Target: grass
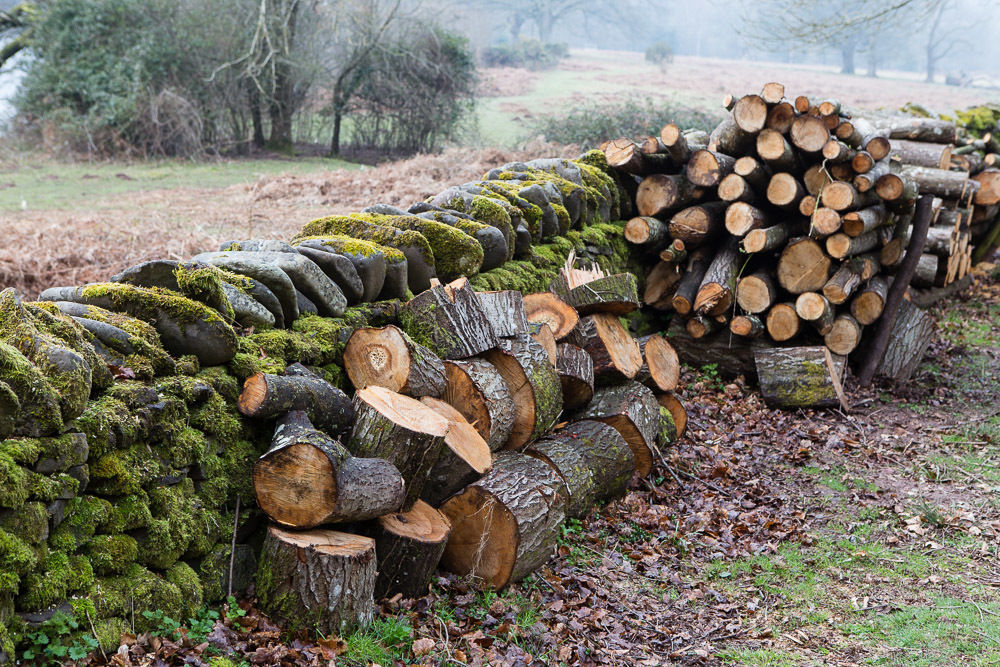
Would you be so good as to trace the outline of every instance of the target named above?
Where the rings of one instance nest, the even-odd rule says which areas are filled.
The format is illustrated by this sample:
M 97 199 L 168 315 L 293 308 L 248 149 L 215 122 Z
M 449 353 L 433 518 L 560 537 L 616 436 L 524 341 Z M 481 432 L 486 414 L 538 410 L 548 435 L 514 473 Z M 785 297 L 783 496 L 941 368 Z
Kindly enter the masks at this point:
M 342 657 L 343 661 L 350 665 L 391 664 L 397 660 L 404 660 L 408 659 L 413 640 L 411 626 L 406 621 L 396 617 L 376 617 L 369 627 L 351 634 L 346 640 L 347 648 Z
M 6 163 L 0 170 L 0 211 L 55 209 L 69 210 L 84 205 L 100 210 L 102 202 L 110 197 L 127 193 L 180 188 L 222 188 L 256 181 L 260 176 L 280 174 L 306 174 L 335 169 L 357 169 L 360 165 L 339 160 L 317 158 L 230 160 L 195 162 L 180 160 L 163 160 L 129 163 L 116 162 L 68 163 L 28 155 Z

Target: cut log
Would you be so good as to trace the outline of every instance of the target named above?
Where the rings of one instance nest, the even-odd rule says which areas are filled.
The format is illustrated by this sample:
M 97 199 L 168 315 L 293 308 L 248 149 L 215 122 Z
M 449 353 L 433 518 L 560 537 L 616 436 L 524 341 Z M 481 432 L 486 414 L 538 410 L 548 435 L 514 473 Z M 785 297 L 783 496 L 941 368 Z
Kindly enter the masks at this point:
M 822 119 L 814 116 L 804 115 L 795 119 L 790 129 L 789 134 L 792 144 L 805 153 L 820 153 L 831 135 L 828 128 Z
M 594 374 L 593 361 L 588 353 L 575 345 L 563 343 L 557 347 L 557 371 L 561 381 L 564 408 L 568 410 L 578 409 L 589 403 L 593 396 L 594 390 Z
M 595 379 L 599 382 L 611 382 L 633 379 L 642 366 L 642 356 L 637 344 L 616 316 L 608 314 L 601 313 L 581 318 L 578 326 L 566 340 L 585 350 L 593 359 Z
M 511 433 L 514 424 L 515 406 L 511 392 L 500 372 L 489 362 L 482 359 L 471 359 L 462 361 L 445 361 L 447 384 L 442 398 L 460 412 L 473 425 L 488 444 L 491 451 L 497 451 L 503 448 Z
M 439 399 L 426 396 L 420 399 L 421 403 L 429 407 L 449 422 L 448 432 L 445 436 L 445 445 L 438 459 L 430 471 L 421 498 L 432 505 L 438 505 L 488 472 L 492 465 L 490 449 L 486 441 L 458 409 Z
M 546 324 L 551 328 L 557 341 L 564 339 L 576 326 L 579 320 L 579 315 L 575 309 L 564 301 L 557 295 L 549 292 L 524 295 L 523 300 L 525 312 L 528 322 L 534 322 Z
M 855 237 L 842 233 L 835 234 L 825 239 L 826 251 L 834 259 L 842 259 L 871 251 L 879 246 L 879 237 L 875 230 Z
M 684 164 L 689 160 L 691 152 L 685 137 L 678 126 L 672 123 L 664 126 L 661 130 L 659 136 L 660 142 L 677 165 Z
M 714 128 L 710 135 L 707 149 L 730 155 L 744 155 L 752 150 L 755 136 L 742 130 L 731 117 L 727 117 Z
M 980 186 L 978 181 L 970 180 L 967 173 L 924 167 L 903 165 L 902 176 L 914 182 L 921 195 L 929 194 L 948 199 L 959 199 L 962 203 L 968 199 L 973 199 Z
M 756 350 L 755 357 L 762 396 L 768 405 L 783 408 L 816 407 L 847 407 L 840 381 L 840 373 L 828 349 L 824 345 L 814 347 L 778 348 Z
M 775 305 L 767 312 L 766 325 L 768 333 L 775 342 L 783 342 L 794 338 L 800 330 L 801 322 L 793 303 L 780 303 Z
M 581 316 L 596 313 L 611 313 L 617 315 L 623 315 L 633 311 L 639 307 L 636 276 L 631 273 L 621 273 L 598 277 L 579 285 L 571 285 L 565 271 L 561 271 L 549 285 L 549 289 L 569 305 L 575 308 Z
M 874 277 L 858 293 L 851 304 L 851 313 L 859 324 L 866 326 L 876 321 L 882 314 L 888 290 L 888 284 L 882 277 Z
M 814 326 L 820 335 L 826 335 L 832 329 L 834 316 L 830 303 L 824 296 L 816 292 L 806 292 L 798 296 L 795 307 L 797 315 L 804 321 L 808 322 Z
M 693 307 L 695 314 L 709 316 L 718 316 L 728 311 L 732 305 L 735 297 L 737 275 L 740 267 L 737 242 L 733 238 L 728 243 L 719 249 L 712 262 L 709 266 L 698 290 Z
M 297 529 L 308 529 L 322 524 L 368 520 L 399 509 L 403 504 L 405 493 L 404 482 L 397 468 L 383 459 L 359 459 L 352 457 L 341 444 L 313 427 L 304 411 L 295 410 L 288 413 L 278 422 L 271 447 L 253 466 L 253 486 L 258 505 L 274 522 Z
M 761 131 L 765 126 L 768 113 L 768 105 L 760 95 L 746 95 L 737 100 L 732 111 L 733 118 L 739 128 L 748 133 L 754 134 Z
M 818 197 L 824 187 L 832 181 L 830 174 L 823 168 L 822 163 L 811 165 L 803 174 L 802 180 L 808 194 Z
M 736 315 L 730 322 L 729 328 L 732 333 L 739 336 L 755 338 L 763 334 L 766 329 L 764 324 L 758 315 Z
M 657 400 L 650 389 L 636 382 L 628 382 L 621 385 L 602 388 L 596 392 L 594 398 L 587 407 L 574 416 L 578 419 L 592 419 L 604 422 L 618 430 L 629 445 L 635 458 L 635 472 L 638 477 L 646 477 L 652 469 L 658 430 L 659 413 Z
M 932 143 L 912 141 L 901 139 L 893 139 L 891 143 L 890 157 L 894 156 L 899 158 L 904 164 L 942 169 L 950 169 L 952 153 L 952 145 L 944 143 Z
M 409 510 L 421 495 L 429 473 L 441 454 L 450 422 L 431 408 L 414 399 L 381 387 L 371 386 L 357 391 L 354 398 L 356 418 L 346 446 L 355 456 L 383 458 L 394 464 L 399 470 L 406 484 L 406 493 L 403 510 Z
M 917 186 L 915 182 L 904 175 L 890 172 L 879 177 L 875 182 L 875 191 L 878 196 L 886 202 L 897 202 L 906 203 L 916 197 L 917 191 Z
M 876 229 L 889 222 L 890 218 L 884 206 L 880 204 L 850 212 L 844 215 L 842 227 L 845 234 L 852 237 L 856 237 Z
M 979 183 L 979 188 L 974 197 L 973 201 L 976 206 L 990 206 L 1000 202 L 1000 169 L 990 168 L 982 171 L 974 176 L 972 179 Z
M 550 327 L 547 325 L 539 323 L 532 323 L 529 325 L 530 333 L 530 337 L 544 349 L 549 359 L 552 366 L 555 367 L 557 363 L 557 343 Z
M 393 391 L 413 397 L 428 396 L 440 396 L 445 388 L 445 374 L 443 361 L 427 348 L 414 342 L 397 326 L 389 325 L 381 328 L 359 328 L 352 334 L 343 352 L 344 366 L 354 387 L 358 389 L 373 385 L 387 388 Z
M 529 332 L 528 322 L 521 292 L 514 290 L 504 290 L 500 291 L 486 291 L 476 292 L 479 302 L 494 332 L 497 337 L 513 337 L 522 335 Z
M 798 206 L 798 210 L 803 216 L 812 217 L 817 210 L 817 198 L 813 195 L 807 195 L 801 199 Z
M 519 338 L 501 339 L 497 347 L 484 354 L 484 358 L 494 365 L 508 387 L 514 402 L 514 416 L 513 427 L 504 448 L 509 449 L 521 449 L 529 442 L 542 436 L 551 429 L 562 409 L 562 396 L 560 379 L 545 350 L 528 335 Z M 588 317 L 615 317 L 610 315 L 596 315 Z
M 785 88 L 783 84 L 776 82 L 769 82 L 764 85 L 760 97 L 769 105 L 777 104 L 783 101 L 785 93 Z
M 828 280 L 831 265 L 831 261 L 818 243 L 810 238 L 802 237 L 790 241 L 782 252 L 777 265 L 777 275 L 779 283 L 784 289 L 793 294 L 800 294 L 804 292 L 820 290 Z
M 609 167 L 628 174 L 643 175 L 668 172 L 674 168 L 673 160 L 668 154 L 644 153 L 639 145 L 627 138 L 620 138 L 611 141 L 605 147 L 603 151 Z
M 757 194 L 747 181 L 742 176 L 732 173 L 724 177 L 720 183 L 717 190 L 717 194 L 720 200 L 728 202 L 748 202 L 752 203 L 758 200 Z
M 678 284 L 683 274 L 681 267 L 676 262 L 660 261 L 653 268 L 646 277 L 643 299 L 644 304 L 659 310 L 669 310 L 673 308 L 672 302 Z
M 822 154 L 825 160 L 832 164 L 846 162 L 852 160 L 855 154 L 854 150 L 846 144 L 832 137 L 823 147 Z
M 861 341 L 862 326 L 850 315 L 842 314 L 835 318 L 832 328 L 824 337 L 824 341 L 828 349 L 834 354 L 846 356 L 855 350 Z
M 855 152 L 851 160 L 851 166 L 857 175 L 862 175 L 869 174 L 875 167 L 878 162 L 866 151 L 860 150 Z
M 374 527 L 374 535 L 378 572 L 374 588 L 374 599 L 390 598 L 398 594 L 405 598 L 416 598 L 427 594 L 431 579 L 443 555 L 451 529 L 449 522 L 441 512 L 423 501 L 418 501 L 409 512 L 389 514 L 379 518 Z
M 703 204 L 688 207 L 673 215 L 669 222 L 669 230 L 671 237 L 684 241 L 687 247 L 695 247 L 721 234 L 725 230 L 724 223 L 725 213 L 727 206 L 725 202 L 719 201 L 714 201 Z
M 820 199 L 820 203 L 824 206 L 831 208 L 839 212 L 855 209 L 868 203 L 871 198 L 860 195 L 850 183 L 837 181 L 824 186 Z
M 769 272 L 759 271 L 740 279 L 737 285 L 736 297 L 738 305 L 746 312 L 752 314 L 757 314 L 766 312 L 777 299 L 777 291 Z
M 903 139 L 944 144 L 954 144 L 956 140 L 956 126 L 954 122 L 932 118 L 899 118 L 885 123 L 890 139 Z
M 770 170 L 755 158 L 751 156 L 739 157 L 734 165 L 733 173 L 743 178 L 750 187 L 758 191 L 765 190 L 771 175 Z
M 843 220 L 842 216 L 835 209 L 824 207 L 819 207 L 812 213 L 810 221 L 810 231 L 809 236 L 813 238 L 824 238 L 834 234 L 842 228 Z
M 680 372 L 680 363 L 676 352 L 667 340 L 662 335 L 652 334 L 636 339 L 643 356 L 643 365 L 636 377 L 637 381 L 653 386 L 661 391 L 673 391 L 678 387 Z
M 719 324 L 716 320 L 700 316 L 695 316 L 685 322 L 685 329 L 692 338 L 697 339 L 703 338 L 719 330 Z
M 687 256 L 687 251 L 685 243 L 679 239 L 675 239 L 667 247 L 660 251 L 659 258 L 664 262 L 679 264 L 685 260 Z
M 794 105 L 786 101 L 781 101 L 773 106 L 770 110 L 766 122 L 766 128 L 779 132 L 783 134 L 787 134 L 796 116 Z
M 567 496 L 564 483 L 555 470 L 545 462 L 517 452 L 503 452 L 497 456 L 492 472 L 446 502 L 440 509 L 453 527 L 441 563 L 443 568 L 461 575 L 468 575 L 479 581 L 484 588 L 500 589 L 525 577 L 547 561 L 555 549 L 559 528 L 564 519 Z
M 583 518 L 600 502 L 624 495 L 635 468 L 634 455 L 628 444 L 615 428 L 597 420 L 581 420 L 535 443 L 526 453 L 550 465 L 560 476 L 565 484 L 568 494 L 566 509 L 566 518 Z
M 774 250 L 785 244 L 790 235 L 789 226 L 785 223 L 780 223 L 766 228 L 751 230 L 744 237 L 741 243 L 743 251 L 749 254 Z
M 680 400 L 672 392 L 668 392 L 657 395 L 657 400 L 662 407 L 667 409 L 670 413 L 675 426 L 676 438 L 679 439 L 683 437 L 686 431 L 687 421 L 687 412 Z
M 644 178 L 639 185 L 635 197 L 637 210 L 640 216 L 662 216 L 670 211 L 679 209 L 692 203 L 701 198 L 702 192 L 682 175 L 653 174 Z
M 862 276 L 855 272 L 850 263 L 843 263 L 823 287 L 822 291 L 824 296 L 833 304 L 841 304 L 847 301 L 854 292 L 860 285 L 862 281 Z
M 742 237 L 752 230 L 766 227 L 768 220 L 767 214 L 762 210 L 742 201 L 737 201 L 727 207 L 725 217 L 725 227 L 732 236 Z
M 722 152 L 718 152 L 702 149 L 693 153 L 686 165 L 685 172 L 688 181 L 698 187 L 709 188 L 718 186 L 725 176 L 732 173 L 736 158 Z
M 791 174 L 786 172 L 780 172 L 773 175 L 768 185 L 766 194 L 768 201 L 774 205 L 787 210 L 796 210 L 800 201 L 807 193 L 801 182 Z
M 758 134 L 756 140 L 756 147 L 757 153 L 767 166 L 774 172 L 787 172 L 797 170 L 799 163 L 795 151 L 782 132 L 771 129 L 765 129 Z M 757 184 L 757 188 L 762 190 L 763 185 Z
M 623 231 L 626 241 L 656 251 L 665 246 L 669 241 L 668 225 L 654 217 L 640 216 L 630 219 L 626 224 Z
M 947 270 L 947 258 L 941 258 L 935 255 L 925 253 L 920 256 L 911 281 L 912 286 L 925 288 L 932 287 L 943 287 L 945 284 L 945 277 Z
M 686 270 L 679 282 L 672 300 L 673 308 L 681 315 L 687 315 L 692 312 L 697 292 L 713 258 L 709 248 L 699 248 L 690 255 Z
M 742 375 L 751 380 L 756 377 L 753 355 L 753 350 L 759 347 L 774 345 L 763 338 L 746 338 L 733 336 L 727 328 L 716 334 L 697 339 L 691 337 L 682 318 L 674 318 L 668 328 L 668 340 L 677 352 L 680 360 L 685 364 L 695 368 L 700 368 L 707 364 L 715 364 L 721 377 L 732 378 Z
M 369 625 L 374 616 L 374 590 L 377 566 L 375 541 L 369 538 L 325 529 L 291 532 L 272 525 L 267 531 L 257 576 L 256 591 L 261 608 L 272 619 L 288 629 L 317 630 L 325 634 L 347 636 L 354 630 Z
M 479 354 L 495 346 L 497 338 L 476 294 L 465 278 L 461 278 L 447 285 L 437 285 L 419 294 L 405 304 L 400 313 L 400 324 L 414 340 L 444 359 L 461 359 Z
M 927 348 L 936 335 L 936 326 L 934 318 L 928 315 L 918 307 L 903 299 L 900 303 L 895 322 L 890 333 L 888 346 L 877 368 L 877 374 L 898 382 L 904 382 L 909 380 L 925 354 Z
M 293 410 L 304 410 L 315 425 L 334 434 L 350 425 L 355 415 L 350 400 L 342 391 L 302 367 L 305 372 L 289 374 L 282 376 L 263 373 L 257 373 L 246 379 L 237 403 L 239 411 L 248 417 L 269 418 L 278 416 Z

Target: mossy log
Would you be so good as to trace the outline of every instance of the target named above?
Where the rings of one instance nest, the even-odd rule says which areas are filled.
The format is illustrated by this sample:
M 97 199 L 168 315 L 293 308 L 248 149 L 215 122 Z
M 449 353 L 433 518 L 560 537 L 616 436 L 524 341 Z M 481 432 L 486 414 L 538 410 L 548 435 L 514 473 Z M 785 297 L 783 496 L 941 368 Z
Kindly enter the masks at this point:
M 382 386 L 399 393 L 414 397 L 427 396 L 440 396 L 445 388 L 445 374 L 443 361 L 427 348 L 415 342 L 396 326 L 389 325 L 381 328 L 360 328 L 354 331 L 344 350 L 344 366 L 354 387 L 359 389 L 372 385 Z
M 302 253 L 307 249 L 319 252 L 328 252 L 342 256 L 352 263 L 362 285 L 360 300 L 367 302 L 374 301 L 382 291 L 386 278 L 387 268 L 395 258 L 395 265 L 401 262 L 405 272 L 405 259 L 398 250 L 341 235 L 331 235 L 322 237 L 309 237 L 300 239 L 296 244 Z M 401 283 L 405 289 L 406 283 L 405 275 Z
M 529 330 L 522 293 L 516 290 L 502 290 L 498 291 L 481 291 L 477 293 L 479 303 L 492 327 L 496 337 L 514 337 L 529 333 Z
M 599 313 L 580 318 L 579 324 L 567 338 L 568 342 L 584 349 L 591 357 L 593 361 L 595 378 L 598 382 L 613 382 L 633 379 L 642 367 L 642 355 L 637 344 L 616 316 L 606 313 Z
M 356 417 L 346 445 L 355 456 L 386 459 L 398 468 L 406 484 L 406 493 L 403 509 L 408 511 L 422 494 L 428 475 L 440 457 L 451 422 L 431 408 L 414 399 L 381 387 L 371 386 L 357 391 L 354 398 Z
M 568 498 L 565 511 L 568 518 L 583 518 L 600 502 L 624 495 L 635 468 L 634 454 L 622 435 L 612 426 L 596 420 L 581 420 L 562 429 L 533 444 L 525 453 L 545 462 L 554 468 L 562 478 L 567 488 Z
M 304 372 L 296 373 L 294 368 L 290 374 L 286 369 L 286 375 L 276 375 L 264 373 L 256 373 L 245 381 L 237 405 L 243 415 L 258 418 L 272 418 L 293 410 L 304 410 L 312 421 L 325 430 L 335 433 L 350 425 L 354 416 L 350 400 L 342 391 L 303 367 Z
M 406 304 L 400 314 L 401 325 L 412 338 L 445 359 L 457 359 L 470 357 L 481 353 L 495 346 L 497 338 L 476 294 L 465 278 L 446 285 L 437 285 L 417 295 Z
M 841 367 L 836 364 L 828 349 L 824 345 L 814 347 L 757 349 L 755 355 L 762 396 L 768 405 L 785 408 L 810 407 L 829 407 L 846 406 L 840 382 Z
M 671 416 L 671 420 L 674 426 L 675 440 L 682 438 L 686 431 L 687 421 L 687 412 L 682 403 L 673 392 L 665 392 L 657 395 L 657 400 L 661 407 L 669 412 Z
M 429 473 L 421 499 L 437 507 L 445 500 L 469 484 L 480 478 L 490 470 L 492 463 L 490 447 L 480 433 L 472 426 L 458 409 L 440 399 L 424 396 L 419 400 L 449 421 L 449 428 L 445 438 L 445 445 L 438 460 Z
M 271 448 L 253 465 L 253 486 L 258 505 L 274 522 L 297 529 L 307 529 L 323 524 L 368 520 L 399 509 L 404 501 L 405 487 L 399 471 L 390 463 L 381 459 L 356 459 L 338 442 L 313 427 L 304 411 L 291 411 L 278 420 Z
M 483 355 L 497 369 L 510 391 L 515 407 L 513 427 L 505 445 L 506 449 L 521 449 L 529 442 L 540 437 L 551 429 L 562 409 L 562 395 L 560 379 L 544 348 L 529 336 L 523 336 L 516 338 L 500 339 L 496 347 Z
M 576 326 L 579 320 L 579 315 L 575 309 L 564 301 L 556 294 L 549 292 L 540 292 L 523 296 L 523 303 L 527 320 L 548 325 L 557 341 L 564 339 Z
M 267 532 L 258 568 L 256 592 L 262 609 L 271 618 L 289 629 L 315 629 L 325 634 L 346 636 L 356 629 L 366 627 L 374 617 L 374 590 L 377 572 L 376 545 L 373 539 L 326 529 L 292 532 L 271 525 Z
M 483 359 L 474 358 L 461 361 L 445 361 L 446 387 L 442 398 L 461 412 L 487 442 L 491 451 L 497 451 L 503 448 L 513 429 L 516 407 L 510 390 L 504 378 L 494 365 Z
M 617 315 L 624 315 L 639 308 L 637 277 L 631 273 L 621 273 L 599 277 L 579 285 L 569 286 L 565 271 L 561 271 L 549 286 L 549 289 L 569 305 L 575 308 L 579 314 L 586 315 L 597 313 L 611 313 Z
M 423 501 L 418 501 L 409 512 L 389 514 L 378 519 L 374 528 L 378 570 L 374 591 L 375 599 L 390 598 L 398 594 L 405 598 L 416 598 L 427 594 L 430 582 L 444 552 L 452 528 L 443 513 Z
M 496 457 L 493 470 L 486 476 L 446 502 L 440 509 L 453 527 L 441 562 L 443 568 L 461 575 L 470 575 L 484 587 L 498 590 L 525 577 L 546 562 L 554 551 L 559 528 L 564 519 L 567 495 L 563 481 L 552 467 L 538 459 L 516 452 L 503 452 Z
M 570 410 L 581 408 L 591 401 L 594 393 L 594 376 L 593 361 L 588 353 L 575 345 L 564 343 L 557 346 L 557 362 L 556 366 L 560 379 L 562 390 L 564 408 Z
M 599 389 L 590 404 L 573 416 L 577 419 L 592 419 L 604 422 L 618 430 L 629 445 L 635 458 L 635 472 L 640 477 L 645 477 L 652 470 L 658 430 L 659 407 L 653 392 L 639 382 L 628 382 L 624 384 Z

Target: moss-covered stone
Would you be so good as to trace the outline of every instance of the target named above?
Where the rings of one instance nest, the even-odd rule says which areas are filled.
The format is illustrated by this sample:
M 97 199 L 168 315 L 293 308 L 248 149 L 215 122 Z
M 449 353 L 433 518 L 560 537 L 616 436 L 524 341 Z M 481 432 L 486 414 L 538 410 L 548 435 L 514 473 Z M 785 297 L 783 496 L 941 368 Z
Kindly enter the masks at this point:
M 350 217 L 379 225 L 417 232 L 426 239 L 433 253 L 433 262 L 439 278 L 446 283 L 461 276 L 473 276 L 478 272 L 483 260 L 483 249 L 473 238 L 456 228 L 434 220 L 429 220 L 415 216 L 402 216 L 354 213 Z
M 85 556 L 81 554 L 69 556 L 69 578 L 67 581 L 67 593 L 71 596 L 77 593 L 87 592 L 92 586 L 95 580 L 95 574 L 90 560 Z
M 228 402 L 220 395 L 216 393 L 201 405 L 190 410 L 190 424 L 209 436 L 226 445 L 235 441 L 243 435 L 243 422 L 234 403 Z
M 138 554 L 138 545 L 135 539 L 128 535 L 96 535 L 90 541 L 85 548 L 84 552 L 89 559 L 94 571 L 99 575 L 105 576 L 122 574 L 130 564 L 136 561 Z
M 36 568 L 23 578 L 20 593 L 16 600 L 16 608 L 20 611 L 41 611 L 63 602 L 67 597 L 70 583 L 76 575 L 72 570 L 68 553 L 61 551 L 50 550 Z
M 125 357 L 126 365 L 140 380 L 147 381 L 158 375 L 168 375 L 174 373 L 174 362 L 164 348 L 154 327 L 146 322 L 132 316 L 91 305 L 86 307 L 87 318 L 117 327 L 129 334 L 134 353 Z
M 140 432 L 141 423 L 134 410 L 113 396 L 105 395 L 89 403 L 84 413 L 70 424 L 70 428 L 86 435 L 91 460 L 99 458 L 116 449 L 131 447 L 136 441 Z
M 55 304 L 43 302 L 25 303 L 26 310 L 31 314 L 35 324 L 38 328 L 59 339 L 67 347 L 82 356 L 91 370 L 91 379 L 93 387 L 97 389 L 104 389 L 110 386 L 114 380 L 104 361 L 97 352 L 93 344 L 96 337 L 75 320 L 59 311 Z
M 85 546 L 94 535 L 99 526 L 105 526 L 111 517 L 112 505 L 107 500 L 87 495 L 68 499 L 64 513 L 64 519 L 49 537 L 48 542 L 51 548 L 68 552 L 74 552 Z
M 179 262 L 174 272 L 181 293 L 190 298 L 201 302 L 220 313 L 228 321 L 232 323 L 235 319 L 235 314 L 222 286 L 226 282 L 223 278 L 221 269 L 216 267 L 195 262 L 191 263 Z
M 194 616 L 204 603 L 203 587 L 197 573 L 187 564 L 183 562 L 177 562 L 165 571 L 164 578 L 179 590 L 183 598 L 185 616 Z
M 36 568 L 38 564 L 38 554 L 24 540 L 0 529 L 0 596 L 16 595 L 21 578 Z
M 41 440 L 38 438 L 9 438 L 0 441 L 0 455 L 5 455 L 18 464 L 27 467 L 32 467 L 37 461 L 41 453 Z
M 95 493 L 106 496 L 122 496 L 137 493 L 160 477 L 164 472 L 161 465 L 150 456 L 150 450 L 144 445 L 138 445 L 125 450 L 114 451 L 104 455 L 89 463 L 91 479 L 89 490 Z
M 174 618 L 182 618 L 186 608 L 181 591 L 177 586 L 137 563 L 133 563 L 127 567 L 122 575 L 111 577 L 98 577 L 90 593 L 98 618 L 105 619 L 111 618 L 130 619 L 134 617 L 137 631 L 141 632 L 150 629 L 151 622 L 142 616 L 142 611 L 161 611 L 165 614 Z
M 39 457 L 33 468 L 36 472 L 47 474 L 55 472 L 65 471 L 72 467 L 85 464 L 88 458 L 89 448 L 86 436 L 80 433 L 67 433 L 62 435 L 37 439 L 40 449 Z
M 177 360 L 176 365 L 175 372 L 180 375 L 185 376 L 195 376 L 200 370 L 200 364 L 197 356 L 193 355 L 183 355 Z
M 118 498 L 112 503 L 108 503 L 109 509 L 106 520 L 102 522 L 99 527 L 102 532 L 112 534 L 144 528 L 148 526 L 152 520 L 152 516 L 149 506 L 149 499 L 145 491 L 141 491 Z
M 0 376 L 19 398 L 20 408 L 15 425 L 15 434 L 34 436 L 53 434 L 61 429 L 63 420 L 58 393 L 56 389 L 36 366 L 16 348 L 0 340 Z
M 57 499 L 70 499 L 74 497 L 82 485 L 80 478 L 67 473 L 58 473 L 51 475 L 42 475 L 31 472 L 29 476 L 29 486 L 30 498 L 48 503 Z
M 17 536 L 30 544 L 38 544 L 44 542 L 48 537 L 49 530 L 48 515 L 45 505 L 40 502 L 30 502 L 13 509 L 0 512 L 0 529 Z
M 211 385 L 222 397 L 231 402 L 235 402 L 239 395 L 241 390 L 241 383 L 237 378 L 227 372 L 225 367 L 221 366 L 203 368 L 195 378 Z
M 122 636 L 127 633 L 131 633 L 131 625 L 123 618 L 108 618 L 95 621 L 94 627 L 95 631 L 95 636 L 98 641 L 100 649 L 109 653 L 113 652 L 120 646 Z

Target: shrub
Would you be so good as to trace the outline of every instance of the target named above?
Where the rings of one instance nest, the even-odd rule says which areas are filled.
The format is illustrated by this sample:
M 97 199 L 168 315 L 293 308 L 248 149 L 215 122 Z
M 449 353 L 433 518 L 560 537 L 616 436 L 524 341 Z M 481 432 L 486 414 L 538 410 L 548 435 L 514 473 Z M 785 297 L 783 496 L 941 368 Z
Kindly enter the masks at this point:
M 481 63 L 487 67 L 508 67 L 523 68 L 531 70 L 540 70 L 554 68 L 560 60 L 568 56 L 568 46 L 564 43 L 544 43 L 536 39 L 522 39 L 516 42 L 497 45 L 485 48 L 481 54 Z
M 645 60 L 650 63 L 662 66 L 673 61 L 673 52 L 671 46 L 665 41 L 660 40 L 647 47 L 645 51 Z
M 626 98 L 620 101 L 609 103 L 597 102 L 575 107 L 569 114 L 561 113 L 544 116 L 532 125 L 532 135 L 543 134 L 546 140 L 564 144 L 577 144 L 583 146 L 595 146 L 603 141 L 617 137 L 631 137 L 635 138 L 657 134 L 665 124 L 672 122 L 684 129 L 699 129 L 710 131 L 723 117 L 722 112 L 698 110 L 676 106 L 664 100 L 655 101 L 644 98 Z

